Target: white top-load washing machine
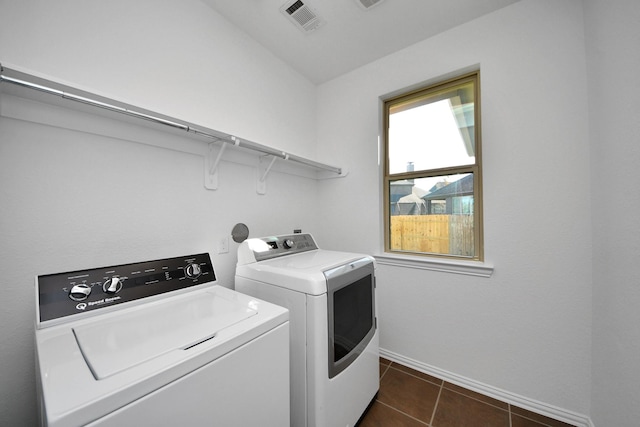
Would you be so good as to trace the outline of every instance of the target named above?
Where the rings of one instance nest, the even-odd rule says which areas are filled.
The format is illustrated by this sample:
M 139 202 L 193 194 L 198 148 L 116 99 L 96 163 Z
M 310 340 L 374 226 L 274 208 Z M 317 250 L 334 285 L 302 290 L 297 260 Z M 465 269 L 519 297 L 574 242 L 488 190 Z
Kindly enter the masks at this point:
M 191 426 L 200 425 L 233 426 L 265 425 L 279 427 L 289 424 L 289 323 L 286 309 L 218 285 L 209 253 L 40 276 L 36 277 L 37 313 L 35 337 L 37 354 L 36 361 L 41 424 L 52 426 Z
M 290 310 L 291 356 L 291 426 L 339 427 L 355 425 L 375 396 L 379 388 L 379 352 L 375 297 L 375 263 L 372 257 L 360 254 L 319 249 L 308 233 L 248 239 L 239 246 L 235 283 L 236 290 L 285 307 Z

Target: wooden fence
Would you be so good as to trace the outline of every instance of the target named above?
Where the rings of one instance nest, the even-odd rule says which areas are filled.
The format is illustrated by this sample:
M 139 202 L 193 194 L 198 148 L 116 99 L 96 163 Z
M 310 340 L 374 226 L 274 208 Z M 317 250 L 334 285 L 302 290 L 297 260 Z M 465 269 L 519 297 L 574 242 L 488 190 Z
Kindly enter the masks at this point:
M 468 256 L 474 256 L 474 242 L 473 215 L 396 215 L 391 217 L 391 223 L 390 236 L 391 250 L 396 250 L 455 255 Z

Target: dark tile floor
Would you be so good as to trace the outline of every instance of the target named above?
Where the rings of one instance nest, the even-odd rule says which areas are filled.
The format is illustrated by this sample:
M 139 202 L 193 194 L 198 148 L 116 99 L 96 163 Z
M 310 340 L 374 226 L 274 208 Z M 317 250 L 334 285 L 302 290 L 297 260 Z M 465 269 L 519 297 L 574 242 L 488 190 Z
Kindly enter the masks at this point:
M 463 388 L 388 360 L 380 358 L 380 389 L 376 399 L 360 421 L 358 427 L 527 427 L 569 427 L 569 424 L 548 418 Z

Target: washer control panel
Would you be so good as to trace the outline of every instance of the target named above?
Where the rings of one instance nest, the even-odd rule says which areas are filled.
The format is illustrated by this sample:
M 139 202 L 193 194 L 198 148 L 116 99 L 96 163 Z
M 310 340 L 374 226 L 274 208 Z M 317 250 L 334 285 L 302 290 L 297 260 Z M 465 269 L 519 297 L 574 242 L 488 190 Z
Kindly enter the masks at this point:
M 109 307 L 115 305 L 182 289 L 216 280 L 214 269 L 208 253 L 150 261 L 39 276 L 35 279 L 38 299 L 39 323 Z

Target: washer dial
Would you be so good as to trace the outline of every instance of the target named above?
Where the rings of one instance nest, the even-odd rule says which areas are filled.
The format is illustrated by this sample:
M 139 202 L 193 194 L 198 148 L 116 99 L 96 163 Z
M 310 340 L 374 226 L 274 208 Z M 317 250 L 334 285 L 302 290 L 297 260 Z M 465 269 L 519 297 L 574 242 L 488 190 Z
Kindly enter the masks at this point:
M 192 263 L 188 265 L 187 266 L 184 271 L 187 278 L 195 279 L 201 275 L 202 274 L 202 270 L 199 264 L 193 263 Z
M 91 287 L 85 284 L 77 284 L 72 287 L 68 295 L 71 300 L 76 301 L 83 301 L 87 299 L 91 293 Z
M 103 285 L 103 291 L 108 294 L 114 294 L 119 292 L 122 288 L 122 279 L 118 277 L 113 277 L 111 278 L 106 280 Z

